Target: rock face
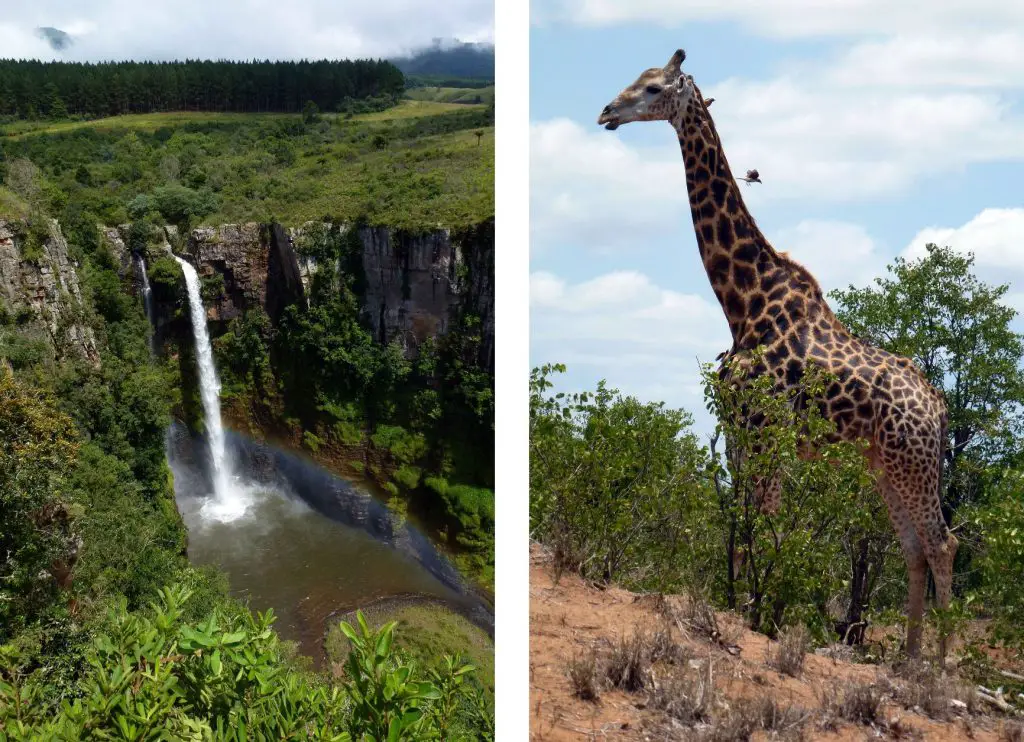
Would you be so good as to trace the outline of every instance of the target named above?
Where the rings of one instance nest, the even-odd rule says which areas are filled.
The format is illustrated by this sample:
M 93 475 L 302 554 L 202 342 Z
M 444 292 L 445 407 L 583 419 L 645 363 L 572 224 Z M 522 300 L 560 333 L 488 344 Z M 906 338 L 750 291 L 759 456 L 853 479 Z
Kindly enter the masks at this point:
M 493 371 L 494 325 L 493 310 L 494 220 L 454 234 L 445 229 L 415 234 L 383 227 L 364 227 L 359 229 L 365 285 L 362 300 L 362 309 L 379 343 L 389 343 L 397 340 L 405 350 L 407 357 L 414 357 L 424 340 L 444 335 L 465 311 L 481 316 L 483 344 L 480 363 Z M 310 278 L 320 268 L 313 260 L 299 256 L 299 266 L 304 285 L 308 286 Z
M 274 224 L 269 228 L 270 242 L 267 270 L 265 309 L 272 322 L 276 324 L 287 306 L 294 304 L 301 304 L 305 302 L 304 286 L 300 274 L 297 258 L 290 235 L 280 224 Z
M 7 313 L 24 315 L 22 322 L 35 324 L 38 336 L 46 338 L 58 358 L 76 354 L 94 363 L 100 362 L 94 335 L 82 319 L 82 298 L 76 267 L 69 257 L 67 243 L 56 221 L 52 220 L 33 237 L 28 225 L 22 222 L 0 220 L 0 301 Z
M 399 342 L 409 357 L 414 357 L 425 340 L 443 335 L 468 311 L 481 318 L 482 343 L 480 364 L 492 371 L 494 359 L 494 224 L 492 220 L 458 232 L 439 230 L 415 234 L 383 227 L 364 227 L 357 229 L 362 248 L 363 289 L 360 306 L 375 337 L 381 343 Z M 259 304 L 275 323 L 288 304 L 305 302 L 310 279 L 322 266 L 296 252 L 294 245 L 304 230 L 251 223 L 195 228 L 188 236 L 181 252 L 192 261 L 207 288 L 204 292 L 208 318 L 214 330 Z M 107 237 L 116 255 L 124 253 L 123 242 L 114 234 Z M 126 272 L 132 269 L 131 256 L 118 257 Z
M 239 224 L 228 224 L 217 227 L 202 227 L 195 229 L 189 234 L 184 251 L 192 259 L 204 284 L 223 282 L 221 287 L 215 283 L 204 293 L 209 321 L 224 323 L 242 315 L 247 308 L 259 305 L 266 307 L 270 245 L 270 229 L 255 223 Z

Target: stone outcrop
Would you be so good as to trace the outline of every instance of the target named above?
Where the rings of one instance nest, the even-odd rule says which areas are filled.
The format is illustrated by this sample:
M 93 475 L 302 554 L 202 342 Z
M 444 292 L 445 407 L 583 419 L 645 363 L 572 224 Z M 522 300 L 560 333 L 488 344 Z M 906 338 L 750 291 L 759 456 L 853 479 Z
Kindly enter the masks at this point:
M 213 280 L 222 282 L 222 287 L 205 297 L 209 321 L 225 323 L 244 314 L 247 308 L 259 305 L 266 308 L 270 250 L 269 229 L 254 223 L 195 228 L 189 235 L 183 251 L 190 257 L 204 283 Z
M 275 224 L 269 227 L 270 241 L 267 270 L 265 309 L 272 322 L 276 324 L 287 306 L 294 304 L 302 304 L 305 300 L 304 287 L 291 237 L 281 225 Z
M 361 299 L 363 311 L 378 342 L 387 343 L 397 340 L 405 350 L 407 357 L 413 357 L 426 339 L 444 335 L 465 310 L 479 315 L 482 323 L 483 345 L 480 363 L 493 371 L 494 351 L 493 283 L 494 261 L 494 224 L 492 220 L 475 227 L 454 233 L 441 229 L 415 234 L 384 227 L 361 227 L 358 232 L 362 247 L 362 264 L 365 282 Z M 299 266 L 304 284 L 308 287 L 311 276 L 322 268 L 311 259 L 299 256 Z
M 0 220 L 0 300 L 6 313 L 22 314 L 22 324 L 35 325 L 33 334 L 47 339 L 56 357 L 64 357 L 73 353 L 98 364 L 99 357 L 93 332 L 84 322 L 81 291 L 75 264 L 70 258 L 67 243 L 56 221 L 51 220 L 33 236 L 28 223 Z
M 375 338 L 382 343 L 398 342 L 412 358 L 426 339 L 444 335 L 467 310 L 481 317 L 482 345 L 480 363 L 493 371 L 494 349 L 494 220 L 456 232 L 441 229 L 414 234 L 385 227 L 359 227 L 358 234 L 362 247 L 361 308 Z M 302 239 L 304 228 L 286 229 L 278 225 L 248 223 L 196 228 L 186 238 L 180 253 L 192 261 L 209 290 L 205 293 L 208 321 L 223 325 L 254 306 L 262 306 L 275 323 L 288 304 L 305 302 L 311 278 L 322 266 L 295 251 L 295 242 Z M 117 230 L 107 230 L 107 240 L 126 272 L 132 269 L 131 256 L 126 254 L 123 237 Z

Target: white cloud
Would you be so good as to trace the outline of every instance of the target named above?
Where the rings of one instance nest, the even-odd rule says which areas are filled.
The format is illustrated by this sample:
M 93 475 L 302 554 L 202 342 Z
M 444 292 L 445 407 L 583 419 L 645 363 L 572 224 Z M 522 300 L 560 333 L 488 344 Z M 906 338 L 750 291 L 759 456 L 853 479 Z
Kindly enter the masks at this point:
M 809 269 L 826 292 L 835 288 L 845 288 L 849 285 L 863 286 L 884 271 L 885 261 L 878 252 L 875 242 L 861 225 L 844 222 L 815 220 L 805 220 L 792 227 L 779 230 L 772 241 L 774 248 L 785 252 Z
M 634 246 L 663 233 L 681 219 L 690 221 L 684 171 L 675 137 L 667 136 L 667 146 L 647 149 L 631 148 L 620 139 L 594 126 L 592 132 L 567 118 L 531 124 L 530 187 L 532 244 L 537 249 L 566 239 L 605 250 Z
M 282 3 L 275 0 L 153 0 L 143 3 L 132 0 L 86 0 L 72 4 L 58 0 L 38 0 L 32 3 L 5 3 L 0 30 L 0 53 L 3 57 L 88 60 L 111 59 L 260 58 L 280 59 L 393 55 L 429 43 L 433 37 L 455 37 L 467 40 L 493 40 L 494 3 L 490 0 L 454 0 L 435 4 L 420 0 L 378 0 L 372 3 L 338 3 L 328 0 Z M 54 52 L 33 30 L 41 26 L 57 27 L 75 36 L 75 43 L 62 53 Z
M 984 210 L 961 227 L 930 227 L 922 230 L 913 238 L 903 254 L 907 259 L 916 259 L 926 254 L 925 245 L 931 243 L 950 247 L 961 252 L 972 252 L 975 256 L 975 264 L 979 274 L 985 280 L 997 283 L 1015 283 L 1024 279 L 1024 208 L 992 208 Z
M 711 361 L 732 342 L 721 307 L 701 296 L 663 289 L 647 276 L 633 271 L 616 271 L 574 284 L 545 271 L 531 274 L 531 356 L 535 363 L 565 362 L 569 370 L 568 389 L 592 389 L 599 379 L 607 379 L 610 386 L 644 401 L 665 401 L 670 407 L 682 407 L 696 415 L 700 430 L 710 430 L 710 420 L 704 412 L 699 363 Z
M 961 32 L 950 34 L 910 32 L 879 40 L 872 40 L 856 44 L 840 55 L 826 76 L 833 83 L 844 86 L 882 85 L 887 87 L 940 86 L 945 88 L 964 87 L 995 87 L 1018 88 L 1024 86 L 1024 32 L 1014 29 L 984 32 Z
M 567 23 L 588 26 L 605 26 L 631 22 L 673 28 L 700 21 L 732 21 L 762 35 L 788 38 L 827 35 L 844 36 L 863 33 L 893 33 L 926 29 L 1010 28 L 1024 24 L 1024 5 L 1000 0 L 946 0 L 940 3 L 896 2 L 889 0 L 844 0 L 840 2 L 823 2 L 819 0 L 775 0 L 769 3 L 758 0 L 632 0 L 627 3 L 620 0 L 534 0 L 531 10 L 534 24 Z
M 538 271 L 531 275 L 531 316 L 533 340 L 565 343 L 567 348 L 582 350 L 576 343 L 589 344 L 596 341 L 602 344 L 601 353 L 613 356 L 643 354 L 654 351 L 676 354 L 681 348 L 691 359 L 699 353 L 717 353 L 729 346 L 730 338 L 727 325 L 720 306 L 700 296 L 661 288 L 647 276 L 634 271 L 615 271 L 573 285 L 548 272 Z
M 756 193 L 759 198 L 809 198 L 826 201 L 847 201 L 898 193 L 923 177 L 962 170 L 967 165 L 1004 159 L 1024 159 L 1024 119 L 1014 112 L 1008 100 L 992 92 L 913 91 L 900 94 L 872 88 L 842 88 L 811 77 L 786 76 L 765 82 L 729 79 L 704 91 L 716 98 L 715 119 L 734 171 L 757 166 L 765 183 Z

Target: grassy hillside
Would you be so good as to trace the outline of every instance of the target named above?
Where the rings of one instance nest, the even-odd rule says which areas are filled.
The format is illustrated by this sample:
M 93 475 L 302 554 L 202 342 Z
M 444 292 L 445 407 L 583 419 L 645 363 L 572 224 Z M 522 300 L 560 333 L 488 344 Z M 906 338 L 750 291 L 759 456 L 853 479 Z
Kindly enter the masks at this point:
M 40 170 L 42 195 L 50 212 L 58 213 L 71 201 L 96 214 L 104 223 L 120 223 L 131 220 L 130 204 L 137 198 L 150 199 L 158 189 L 181 186 L 190 190 L 172 193 L 194 203 L 193 223 L 214 223 L 276 219 L 290 224 L 329 216 L 344 219 L 365 215 L 373 222 L 405 227 L 458 226 L 477 222 L 493 214 L 494 141 L 492 107 L 412 99 L 385 111 L 360 115 L 325 114 L 310 120 L 286 114 L 170 113 L 131 115 L 89 121 L 16 123 L 0 128 L 0 153 L 7 163 L 27 158 Z
M 479 104 L 494 104 L 494 86 L 490 85 L 485 87 L 479 88 L 428 86 L 413 88 L 406 92 L 406 97 L 411 100 L 424 101 L 432 101 L 442 103 Z

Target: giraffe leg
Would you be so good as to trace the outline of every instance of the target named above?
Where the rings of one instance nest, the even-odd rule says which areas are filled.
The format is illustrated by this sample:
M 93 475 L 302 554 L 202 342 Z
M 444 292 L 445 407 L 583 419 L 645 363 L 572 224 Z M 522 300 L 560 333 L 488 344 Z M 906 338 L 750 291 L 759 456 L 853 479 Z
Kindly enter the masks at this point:
M 948 609 L 951 597 L 953 561 L 958 547 L 958 540 L 949 530 L 942 515 L 939 494 L 939 479 L 941 471 L 941 459 L 936 454 L 934 466 L 915 477 L 906 476 L 903 472 L 913 471 L 908 458 L 899 457 L 897 473 L 887 465 L 887 480 L 910 515 L 919 543 L 935 580 L 937 603 L 942 610 Z M 940 639 L 940 664 L 944 664 L 947 638 L 944 634 Z
M 928 564 L 924 549 L 918 537 L 914 522 L 899 493 L 891 484 L 884 473 L 878 477 L 877 486 L 887 506 L 889 517 L 899 539 L 908 570 L 907 630 L 906 647 L 908 655 L 913 658 L 919 655 L 923 623 L 926 579 Z

